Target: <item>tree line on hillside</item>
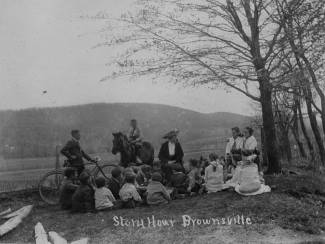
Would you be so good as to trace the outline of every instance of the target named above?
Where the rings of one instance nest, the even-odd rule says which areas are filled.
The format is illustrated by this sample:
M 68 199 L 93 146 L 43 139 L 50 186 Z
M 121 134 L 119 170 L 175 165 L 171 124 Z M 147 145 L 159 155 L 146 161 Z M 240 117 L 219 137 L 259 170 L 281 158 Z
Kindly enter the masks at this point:
M 250 118 L 239 115 L 226 113 L 214 114 L 204 114 L 169 106 L 149 104 L 90 104 L 77 106 L 58 108 L 29 109 L 17 111 L 6 111 L 0 112 L 0 141 L 1 155 L 5 158 L 28 158 L 53 156 L 57 145 L 63 145 L 70 137 L 70 130 L 78 128 L 82 134 L 82 138 L 81 142 L 85 150 L 90 153 L 96 153 L 109 151 L 112 143 L 112 132 L 122 131 L 126 132 L 129 126 L 129 120 L 132 118 L 139 118 L 138 120 L 146 140 L 152 143 L 157 150 L 163 141 L 162 135 L 174 128 L 180 128 L 180 139 L 185 149 L 190 150 L 208 149 L 215 148 L 217 143 L 220 148 L 225 142 L 226 138 L 230 136 L 232 126 L 238 126 L 243 127 L 249 123 Z
M 289 139 L 292 134 L 299 148 L 301 157 L 310 159 L 311 163 L 317 157 L 324 166 L 325 162 L 324 135 L 325 129 L 324 56 L 325 44 L 324 40 L 325 28 L 325 2 L 316 0 L 244 0 L 240 1 L 230 0 L 217 1 L 207 0 L 198 1 L 176 0 L 138 0 L 138 12 L 124 14 L 118 19 L 112 19 L 103 14 L 95 17 L 105 19 L 110 23 L 104 40 L 98 47 L 118 47 L 125 50 L 110 64 L 113 71 L 101 81 L 126 75 L 136 76 L 147 75 L 155 78 L 166 77 L 171 81 L 191 86 L 208 85 L 213 88 L 226 87 L 246 95 L 260 105 L 263 130 L 265 159 L 268 163 L 267 173 L 277 173 L 281 171 L 281 159 L 291 160 L 291 144 Z M 311 133 L 307 131 L 304 117 L 308 117 L 311 128 Z M 317 116 L 321 117 L 322 125 L 320 129 L 317 121 Z M 307 143 L 302 143 L 303 138 Z

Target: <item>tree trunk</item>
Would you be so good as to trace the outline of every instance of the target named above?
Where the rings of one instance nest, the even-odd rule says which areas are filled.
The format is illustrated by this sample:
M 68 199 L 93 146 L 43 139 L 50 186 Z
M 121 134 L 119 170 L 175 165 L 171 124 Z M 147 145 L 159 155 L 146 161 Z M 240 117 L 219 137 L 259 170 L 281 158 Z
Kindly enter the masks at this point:
M 322 120 L 323 132 L 325 135 L 325 95 L 320 87 L 318 83 L 317 78 L 312 67 L 312 66 L 307 58 L 304 54 L 299 54 L 306 65 L 306 66 L 311 77 L 312 82 L 320 98 L 321 104 L 321 116 Z
M 297 132 L 293 127 L 292 130 L 291 130 L 295 139 L 296 142 L 298 146 L 300 156 L 305 159 L 307 158 L 307 157 L 303 144 L 300 139 L 299 132 Z
M 292 159 L 291 143 L 290 143 L 288 131 L 287 132 L 283 132 L 282 135 L 283 143 L 282 141 L 284 148 L 284 152 L 287 160 L 289 164 L 291 163 Z
M 280 153 L 282 159 L 287 161 L 290 164 L 292 160 L 292 156 L 291 145 L 289 138 L 289 131 L 286 131 L 282 128 L 280 128 L 278 132 L 278 138 L 281 140 L 278 140 L 279 145 L 279 149 Z
M 294 101 L 293 118 L 293 122 L 291 128 L 292 133 L 298 146 L 299 150 L 300 156 L 305 159 L 307 158 L 306 152 L 300 138 L 298 122 L 298 112 L 299 100 L 295 97 Z
M 312 109 L 312 106 L 311 101 L 312 97 L 311 90 L 309 84 L 307 84 L 304 92 L 306 97 L 306 101 L 307 111 L 312 129 L 314 134 L 315 139 L 318 146 L 320 157 L 322 163 L 324 166 L 325 158 L 325 151 L 322 139 L 318 126 L 316 117 Z
M 314 147 L 308 134 L 305 124 L 302 114 L 300 102 L 297 107 L 298 111 L 298 115 L 301 129 L 303 133 L 305 139 L 307 143 L 307 144 L 310 154 L 312 162 L 315 159 L 314 148 Z
M 262 126 L 261 131 L 261 140 L 262 146 L 261 144 L 262 156 L 263 164 L 261 165 L 265 166 L 268 166 L 268 161 L 267 154 L 265 146 L 266 143 L 265 140 L 264 128 Z
M 278 153 L 278 149 L 277 145 L 276 134 L 274 119 L 272 107 L 272 90 L 268 80 L 267 80 L 267 74 L 259 75 L 260 92 L 262 112 L 263 124 L 264 133 L 265 137 L 265 147 L 269 164 L 268 163 L 268 168 L 266 173 L 270 174 L 275 173 L 279 173 L 281 170 L 281 166 Z M 268 71 L 264 70 L 264 74 Z

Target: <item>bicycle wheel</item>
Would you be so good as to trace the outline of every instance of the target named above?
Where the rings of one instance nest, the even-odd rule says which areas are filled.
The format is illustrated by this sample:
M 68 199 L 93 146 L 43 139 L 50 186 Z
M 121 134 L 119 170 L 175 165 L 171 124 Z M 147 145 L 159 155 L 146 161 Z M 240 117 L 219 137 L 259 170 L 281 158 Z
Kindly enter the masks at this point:
M 39 188 L 39 193 L 42 200 L 51 205 L 55 205 L 59 203 L 59 192 L 62 181 L 64 177 L 64 171 L 62 170 L 54 170 L 49 172 L 41 178 L 38 188 Z
M 112 164 L 103 164 L 105 165 L 100 165 L 100 170 L 98 167 L 96 170 L 94 174 L 94 177 L 97 178 L 99 176 L 105 177 L 106 179 L 111 178 L 111 172 L 114 168 L 118 167 L 118 165 Z M 102 169 L 102 173 L 101 171 Z

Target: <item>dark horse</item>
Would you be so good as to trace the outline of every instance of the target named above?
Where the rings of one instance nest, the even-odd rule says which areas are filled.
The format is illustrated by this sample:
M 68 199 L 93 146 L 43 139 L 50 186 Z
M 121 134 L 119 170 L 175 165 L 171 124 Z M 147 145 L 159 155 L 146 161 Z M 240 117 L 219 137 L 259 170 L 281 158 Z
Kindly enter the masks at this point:
M 140 159 L 142 164 L 146 164 L 152 166 L 152 164 L 154 160 L 154 149 L 152 145 L 148 142 L 142 142 L 141 148 L 137 151 L 135 145 L 129 142 L 127 136 L 120 132 L 116 132 L 118 133 L 113 133 L 114 138 L 113 141 L 113 145 L 112 152 L 114 155 L 118 153 L 119 152 L 121 156 L 120 161 L 120 165 L 123 167 L 127 167 L 131 165 L 129 164 L 133 164 L 137 165 L 138 164 L 137 159 L 138 157 Z

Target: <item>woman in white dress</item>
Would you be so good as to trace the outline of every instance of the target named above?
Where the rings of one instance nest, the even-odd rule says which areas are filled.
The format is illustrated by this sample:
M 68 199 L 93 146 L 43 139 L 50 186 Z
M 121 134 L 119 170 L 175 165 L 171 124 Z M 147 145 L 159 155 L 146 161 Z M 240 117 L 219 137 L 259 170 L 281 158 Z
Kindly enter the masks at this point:
M 257 141 L 253 134 L 253 129 L 250 127 L 246 127 L 243 132 L 245 138 L 243 142 L 242 156 L 242 160 L 236 168 L 235 173 L 232 179 L 226 183 L 228 184 L 226 185 L 234 187 L 236 192 L 242 195 L 255 195 L 260 194 L 266 192 L 270 192 L 271 190 L 269 186 L 264 185 L 264 181 L 259 173 L 258 166 L 255 162 L 257 156 Z
M 247 160 L 249 156 L 255 155 L 256 156 L 257 145 L 257 141 L 256 139 L 253 135 L 254 130 L 250 127 L 245 127 L 244 132 L 243 130 L 244 136 L 243 146 L 242 148 L 243 160 Z
M 219 161 L 217 155 L 213 153 L 212 152 L 209 156 L 209 160 L 210 160 L 209 164 L 205 169 L 204 182 L 205 180 L 205 187 L 208 193 L 217 192 L 222 190 L 223 189 L 224 177 L 223 167 Z
M 250 127 L 245 127 L 243 133 L 244 133 L 244 137 L 241 150 L 242 158 L 242 159 L 237 165 L 234 171 L 232 178 L 228 181 L 227 180 L 227 184 L 231 186 L 235 186 L 239 182 L 239 178 L 240 172 L 242 169 L 243 164 L 247 161 L 254 160 L 257 155 L 253 153 L 256 152 L 257 146 L 257 141 L 255 137 L 253 135 L 254 130 Z

